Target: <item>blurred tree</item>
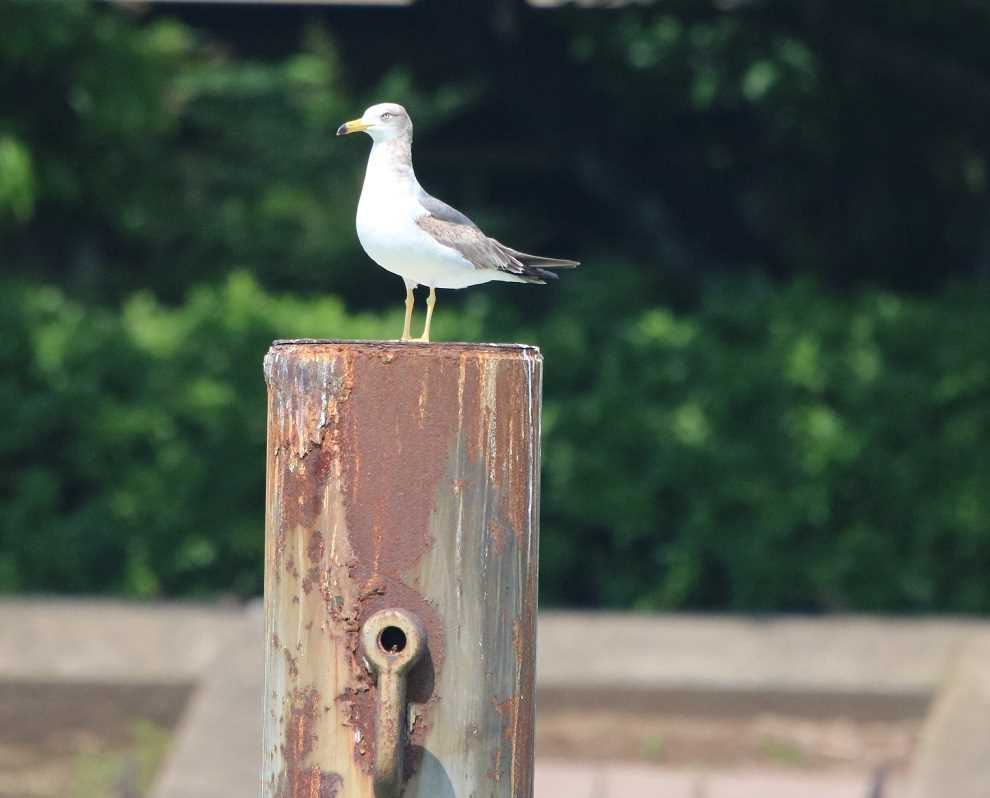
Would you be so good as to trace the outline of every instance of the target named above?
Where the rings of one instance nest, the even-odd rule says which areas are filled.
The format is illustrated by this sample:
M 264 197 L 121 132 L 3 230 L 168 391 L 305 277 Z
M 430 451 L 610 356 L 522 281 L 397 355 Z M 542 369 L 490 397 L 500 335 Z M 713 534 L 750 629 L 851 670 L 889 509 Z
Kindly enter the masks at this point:
M 192 281 L 219 278 L 234 268 L 248 268 L 271 286 L 337 291 L 356 299 L 384 294 L 401 299 L 401 287 L 377 268 L 353 268 L 355 261 L 367 266 L 354 234 L 353 215 L 365 151 L 332 145 L 336 126 L 363 104 L 338 88 L 335 50 L 327 37 L 314 28 L 306 37 L 304 49 L 274 63 L 233 58 L 220 44 L 169 18 L 142 23 L 115 10 L 74 3 L 40 6 L 15 2 L 0 7 L 0 27 L 15 34 L 0 40 L 0 95 L 7 110 L 0 115 L 0 227 L 10 268 L 16 273 L 55 280 L 101 302 L 116 301 L 135 288 L 151 288 L 164 297 L 177 300 Z M 377 90 L 412 97 L 424 128 L 458 104 L 462 94 L 455 84 L 422 97 L 398 68 L 386 75 Z
M 545 419 L 542 585 L 549 603 L 590 606 L 759 610 L 899 610 L 975 612 L 990 610 L 990 459 L 986 454 L 990 415 L 990 288 L 955 287 L 929 300 L 869 291 L 850 303 L 826 297 L 813 283 L 799 282 L 785 290 L 734 278 L 705 292 L 699 311 L 684 315 L 658 305 L 618 321 L 611 307 L 596 316 L 594 289 L 569 283 L 567 308 L 532 326 L 525 336 L 543 346 L 549 364 Z M 262 542 L 264 399 L 258 363 L 269 340 L 324 329 L 349 337 L 388 337 L 400 325 L 400 308 L 385 317 L 347 314 L 338 300 L 271 295 L 243 272 L 214 288 L 197 289 L 175 309 L 139 293 L 118 311 L 89 309 L 53 288 L 0 283 L 0 416 L 0 472 L 11 476 L 0 483 L 0 589 L 122 592 L 137 595 L 259 591 Z M 503 324 L 522 325 L 476 305 L 466 313 L 437 317 L 440 336 L 474 338 Z
M 733 279 L 710 286 L 697 313 L 679 314 L 659 305 L 617 322 L 612 314 L 559 315 L 537 334 L 555 378 L 546 400 L 545 527 L 541 564 L 545 591 L 556 601 L 591 605 L 754 610 L 922 610 L 987 611 L 990 601 L 981 576 L 990 561 L 990 458 L 984 452 L 990 431 L 990 289 L 959 286 L 930 299 L 911 299 L 884 292 L 864 292 L 852 302 L 829 297 L 816 284 L 799 281 L 783 291 L 765 282 Z
M 990 111 L 990 8 L 958 0 L 934 13 L 927 3 L 894 4 L 879 0 L 824 15 L 813 0 L 792 3 L 666 4 L 617 10 L 533 9 L 522 3 L 490 5 L 487 12 L 432 1 L 401 9 L 332 11 L 174 7 L 137 17 L 81 4 L 4 4 L 0 20 L 11 34 L 0 41 L 0 197 L 4 238 L 15 269 L 52 274 L 77 289 L 119 296 L 134 286 L 150 286 L 175 299 L 189 281 L 245 266 L 274 287 L 333 290 L 360 304 L 379 305 L 389 278 L 367 268 L 350 228 L 365 148 L 331 140 L 336 124 L 382 96 L 402 99 L 416 110 L 419 172 L 430 189 L 467 208 L 497 234 L 525 230 L 528 248 L 592 255 L 620 250 L 625 260 L 663 265 L 651 296 L 697 297 L 698 276 L 715 271 L 761 269 L 779 277 L 813 272 L 834 286 L 883 284 L 912 289 L 934 288 L 949 275 L 986 274 L 990 266 L 990 213 L 986 178 Z M 419 46 L 431 34 L 443 39 L 442 49 Z M 172 22 L 178 12 L 197 28 Z
M 490 287 L 445 298 L 439 337 L 525 337 L 547 350 L 544 598 L 556 604 L 757 609 L 988 610 L 990 553 L 987 283 L 990 246 L 987 175 L 990 107 L 990 8 L 979 3 L 876 0 L 837 9 L 816 2 L 670 2 L 618 9 L 533 9 L 521 0 L 424 1 L 407 8 L 350 9 L 62 4 L 0 4 L 0 436 L 0 589 L 177 594 L 259 588 L 263 399 L 258 364 L 268 340 L 277 335 L 393 335 L 401 309 L 399 285 L 359 252 L 352 221 L 368 144 L 331 138 L 338 123 L 383 97 L 407 103 L 417 119 L 417 169 L 427 188 L 468 211 L 492 233 L 526 249 L 582 258 L 586 266 L 553 288 Z
M 940 4 L 875 0 L 840 9 L 826 8 L 817 0 L 699 3 L 687 0 L 613 8 L 532 8 L 522 0 L 487 0 L 467 5 L 449 0 L 422 0 L 409 8 L 285 13 L 271 8 L 251 20 L 215 9 L 188 8 L 183 16 L 250 51 L 275 55 L 271 36 L 259 41 L 257 28 L 283 30 L 286 52 L 294 47 L 306 22 L 319 18 L 335 35 L 348 85 L 371 98 L 391 66 L 402 63 L 418 86 L 446 86 L 454 75 L 473 89 L 472 99 L 430 131 L 428 147 L 419 146 L 416 161 L 436 192 L 479 214 L 496 231 L 525 229 L 535 249 L 614 255 L 616 248 L 633 263 L 660 263 L 668 277 L 657 285 L 653 296 L 696 298 L 701 274 L 758 269 L 779 278 L 812 273 L 835 288 L 881 285 L 918 291 L 941 286 L 948 276 L 985 275 L 990 271 L 990 213 L 986 181 L 990 88 L 990 6 L 961 0 Z M 433 36 L 443 47 L 422 48 Z
M 591 31 L 583 15 L 571 17 L 572 53 L 591 87 L 586 106 L 615 108 L 614 146 L 602 158 L 597 171 L 620 182 L 621 196 L 645 194 L 694 243 L 720 264 L 759 264 L 779 276 L 814 272 L 835 285 L 883 283 L 912 290 L 940 285 L 949 274 L 987 274 L 990 263 L 990 218 L 985 174 L 990 136 L 990 53 L 982 42 L 990 27 L 990 6 L 964 2 L 947 4 L 870 2 L 835 10 L 807 0 L 795 3 L 725 3 L 723 12 L 699 3 L 669 3 L 625 13 L 612 24 Z
M 249 594 L 260 590 L 264 477 L 265 400 L 259 362 L 269 342 L 278 335 L 303 336 L 317 329 L 332 329 L 358 338 L 383 338 L 402 325 L 399 309 L 387 318 L 347 314 L 337 298 L 303 300 L 266 294 L 248 274 L 236 273 L 219 287 L 194 290 L 180 308 L 165 307 L 148 294 L 135 294 L 117 311 L 78 304 L 58 289 L 0 282 L 0 414 L 7 420 L 0 431 L 0 471 L 9 477 L 0 482 L 0 589 L 111 591 L 142 595 L 221 591 Z M 476 336 L 479 328 L 467 319 L 437 318 L 441 330 Z

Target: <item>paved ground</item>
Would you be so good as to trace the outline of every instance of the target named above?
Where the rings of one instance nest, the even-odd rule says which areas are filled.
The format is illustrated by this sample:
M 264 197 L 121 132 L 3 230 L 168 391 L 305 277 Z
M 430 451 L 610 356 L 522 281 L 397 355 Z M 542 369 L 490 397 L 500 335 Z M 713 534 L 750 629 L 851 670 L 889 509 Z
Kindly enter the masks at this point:
M 814 713 L 823 706 L 866 707 L 869 715 L 915 715 L 925 707 L 956 654 L 974 634 L 990 630 L 989 624 L 962 620 L 891 620 L 850 617 L 822 619 L 745 619 L 718 617 L 543 613 L 539 628 L 538 686 L 542 705 L 580 695 L 584 707 L 631 705 L 689 712 L 702 707 L 728 718 L 752 712 L 754 706 L 780 705 L 793 714 Z M 112 601 L 0 601 L 0 680 L 12 682 L 113 682 L 199 685 L 180 724 L 177 740 L 152 798 L 223 798 L 256 794 L 263 672 L 260 609 L 187 605 L 127 605 Z M 537 798 L 736 798 L 790 796 L 805 798 L 871 798 L 873 774 L 864 769 L 810 773 L 793 768 L 731 768 L 702 773 L 684 769 L 610 763 L 592 764 L 539 760 L 537 770 Z M 905 789 L 896 781 L 887 784 L 882 798 L 901 798 Z
M 148 682 L 163 684 L 195 682 L 214 659 L 224 628 L 242 617 L 244 610 L 240 605 L 223 606 L 189 603 L 144 603 L 91 599 L 2 599 L 0 605 L 0 680 L 119 683 Z
M 635 689 L 641 700 L 653 691 L 670 698 L 680 688 L 697 697 L 707 693 L 707 710 L 719 710 L 711 695 L 729 696 L 733 690 L 753 701 L 763 684 L 767 700 L 780 700 L 774 679 L 783 679 L 787 688 L 783 693 L 797 707 L 802 688 L 817 697 L 812 705 L 829 695 L 849 697 L 855 688 L 877 700 L 887 695 L 892 706 L 933 690 L 951 649 L 971 632 L 970 624 L 892 623 L 849 618 L 847 626 L 831 621 L 816 639 L 814 621 L 758 622 L 703 618 L 688 619 L 550 614 L 540 620 L 539 689 L 558 699 L 566 693 L 605 697 L 604 689 L 621 683 Z M 180 728 L 179 743 L 153 798 L 216 798 L 249 794 L 257 785 L 257 748 L 261 718 L 249 696 L 261 694 L 262 627 L 256 607 L 224 642 L 224 654 L 234 666 L 211 669 Z M 765 768 L 702 773 L 625 764 L 577 765 L 539 762 L 537 798 L 647 798 L 652 795 L 697 798 L 731 798 L 793 796 L 812 798 L 869 798 L 873 775 L 863 769 L 837 775 Z M 726 701 L 730 713 L 744 711 L 747 701 Z M 907 674 L 897 675 L 899 659 L 912 658 Z M 895 798 L 889 788 L 883 798 Z M 886 674 L 876 660 L 887 664 Z
M 990 636 L 982 635 L 972 640 L 951 668 L 924 729 L 923 743 L 912 772 L 912 798 L 986 798 L 990 793 Z
M 134 794 L 113 787 L 149 785 L 165 758 L 173 730 L 186 706 L 191 688 L 182 685 L 38 683 L 0 681 L 0 798 L 134 798 Z
M 846 616 L 751 619 L 733 616 L 542 612 L 538 630 L 538 685 L 550 696 L 555 690 L 608 690 L 611 702 L 616 685 L 625 685 L 637 701 L 646 693 L 704 693 L 854 696 L 929 697 L 960 647 L 975 632 L 990 629 L 990 622 L 945 618 L 900 620 Z M 152 682 L 163 683 L 196 681 L 211 663 L 229 626 L 236 625 L 244 610 L 237 605 L 222 606 L 188 603 L 131 603 L 88 599 L 16 600 L 0 600 L 0 679 Z
M 984 621 L 946 619 L 890 619 L 856 616 L 757 618 L 681 614 L 664 616 L 611 613 L 542 612 L 538 633 L 538 671 L 541 688 L 615 686 L 618 681 L 632 688 L 706 691 L 899 695 L 930 694 L 959 649 L 974 632 L 990 628 Z
M 679 798 L 874 798 L 876 781 L 861 774 L 838 775 L 802 774 L 784 770 L 729 771 L 701 773 L 688 771 L 628 765 L 620 765 L 594 768 L 569 762 L 537 762 L 535 798 Z M 882 798 L 903 798 L 904 786 L 898 782 L 887 781 L 883 785 Z
M 252 610 L 226 626 L 223 644 L 224 657 L 219 657 L 207 671 L 180 724 L 170 757 L 153 793 L 154 798 L 173 798 L 199 796 L 210 798 L 254 796 L 259 792 L 261 763 L 262 713 L 260 698 L 263 694 L 263 626 L 259 612 Z

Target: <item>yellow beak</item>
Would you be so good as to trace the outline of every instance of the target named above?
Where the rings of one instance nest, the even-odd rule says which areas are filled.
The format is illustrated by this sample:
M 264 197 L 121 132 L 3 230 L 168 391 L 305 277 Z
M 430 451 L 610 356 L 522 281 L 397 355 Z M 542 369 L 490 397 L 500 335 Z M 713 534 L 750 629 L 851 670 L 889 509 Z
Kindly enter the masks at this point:
M 337 137 L 357 132 L 365 131 L 371 126 L 359 119 L 346 122 L 339 127 L 336 132 Z

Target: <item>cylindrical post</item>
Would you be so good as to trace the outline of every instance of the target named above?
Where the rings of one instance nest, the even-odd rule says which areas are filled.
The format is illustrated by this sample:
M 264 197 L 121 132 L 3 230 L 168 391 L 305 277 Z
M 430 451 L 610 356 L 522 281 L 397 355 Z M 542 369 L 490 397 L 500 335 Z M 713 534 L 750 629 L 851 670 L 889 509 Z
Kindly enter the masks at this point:
M 529 346 L 312 341 L 275 341 L 264 362 L 269 394 L 265 598 L 267 634 L 263 798 L 528 798 L 532 795 L 540 412 L 542 363 L 538 350 Z

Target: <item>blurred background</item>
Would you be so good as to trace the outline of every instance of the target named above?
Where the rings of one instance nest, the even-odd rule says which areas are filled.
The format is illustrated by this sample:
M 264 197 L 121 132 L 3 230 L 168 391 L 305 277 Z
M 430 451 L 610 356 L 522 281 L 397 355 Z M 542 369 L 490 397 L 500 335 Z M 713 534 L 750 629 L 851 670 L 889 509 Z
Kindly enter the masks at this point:
M 333 136 L 337 126 L 379 100 L 401 101 L 414 117 L 417 174 L 427 190 L 469 213 L 488 233 L 526 251 L 581 259 L 582 268 L 543 288 L 496 284 L 439 295 L 435 339 L 533 342 L 546 355 L 541 596 L 545 608 L 749 614 L 801 613 L 809 625 L 834 613 L 965 614 L 968 630 L 990 609 L 990 301 L 990 5 L 970 0 L 827 3 L 744 0 L 637 2 L 525 0 L 311 3 L 8 2 L 0 2 L 0 584 L 10 662 L 39 622 L 30 596 L 64 594 L 165 601 L 219 616 L 262 592 L 265 414 L 261 359 L 273 337 L 394 337 L 401 326 L 403 287 L 361 252 L 353 221 L 369 144 Z M 29 745 L 17 712 L 37 712 L 53 692 L 25 690 L 31 668 L 8 683 L 0 743 L 0 796 L 142 795 L 182 709 L 169 692 L 92 732 L 91 711 L 79 708 L 80 736 L 56 740 L 41 726 Z M 814 746 L 743 730 L 758 764 L 810 769 L 820 758 Z M 909 741 L 862 766 L 907 765 L 922 709 L 902 712 L 890 739 Z M 637 732 L 626 758 L 665 764 L 677 731 Z M 673 763 L 722 762 L 717 745 Z M 117 607 L 71 599 L 50 607 Z

